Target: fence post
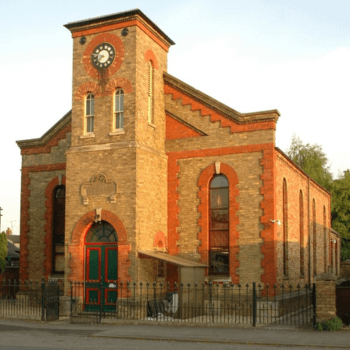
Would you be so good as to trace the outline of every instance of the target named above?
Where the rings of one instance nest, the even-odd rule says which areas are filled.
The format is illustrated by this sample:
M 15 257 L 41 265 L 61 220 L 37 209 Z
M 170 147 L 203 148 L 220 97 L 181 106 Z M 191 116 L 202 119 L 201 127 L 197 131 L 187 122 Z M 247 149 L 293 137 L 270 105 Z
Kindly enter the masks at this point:
M 253 282 L 253 327 L 256 327 L 256 323 L 257 309 L 257 303 L 256 288 L 256 284 L 257 283 Z
M 317 326 L 316 325 L 316 283 L 313 283 L 312 292 L 312 296 L 313 312 L 313 327 Z
M 72 317 L 73 311 L 73 281 L 71 281 L 71 291 L 70 306 L 70 317 Z
M 42 291 L 42 315 L 41 320 L 44 321 L 45 319 L 45 281 L 43 276 L 42 278 L 42 289 L 41 287 Z
M 100 315 L 99 322 L 101 322 L 102 318 L 102 312 L 103 308 L 102 304 L 103 298 L 102 292 L 103 294 L 102 286 L 102 282 L 100 282 Z

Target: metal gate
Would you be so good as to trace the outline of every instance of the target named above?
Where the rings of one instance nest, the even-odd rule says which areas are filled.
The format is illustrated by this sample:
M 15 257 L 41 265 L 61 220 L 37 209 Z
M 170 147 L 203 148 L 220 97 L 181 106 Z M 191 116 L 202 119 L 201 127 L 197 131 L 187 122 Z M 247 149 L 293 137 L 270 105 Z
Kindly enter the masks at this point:
M 43 320 L 50 321 L 58 320 L 59 318 L 59 300 L 60 292 L 59 285 L 58 281 L 49 281 L 46 285 L 43 282 L 42 287 L 43 296 L 42 300 L 43 304 L 42 316 Z

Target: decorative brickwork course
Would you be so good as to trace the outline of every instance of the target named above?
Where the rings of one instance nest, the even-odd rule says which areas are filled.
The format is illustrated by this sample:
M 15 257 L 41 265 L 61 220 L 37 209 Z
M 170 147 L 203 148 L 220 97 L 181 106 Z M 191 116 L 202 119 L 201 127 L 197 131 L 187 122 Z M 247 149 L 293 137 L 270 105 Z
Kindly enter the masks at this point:
M 115 93 L 116 89 L 120 88 L 123 89 L 124 93 L 131 93 L 133 90 L 132 85 L 129 80 L 123 77 L 118 77 L 109 81 L 105 89 L 104 94 L 104 95 L 109 96 L 113 95 Z
M 198 137 L 202 136 L 200 133 L 192 129 L 171 117 L 167 115 L 166 118 L 166 140 L 178 139 L 194 137 Z
M 71 133 L 71 123 L 70 123 L 62 129 L 44 146 L 26 148 L 22 148 L 21 151 L 21 155 L 30 155 L 35 154 L 50 153 L 53 147 L 57 146 L 59 141 L 64 139 L 67 137 L 67 133 Z
M 93 82 L 89 81 L 91 82 L 86 82 L 79 86 L 79 87 L 75 94 L 75 99 L 78 100 L 84 100 L 87 94 L 90 93 L 94 94 L 94 97 L 97 98 L 101 95 L 101 91 L 100 87 L 97 83 Z
M 247 132 L 257 130 L 266 130 L 271 129 L 275 130 L 276 126 L 276 122 L 263 122 L 244 124 L 239 124 L 218 113 L 212 109 L 206 106 L 183 93 L 170 86 L 165 84 L 164 87 L 164 93 L 171 95 L 173 100 L 181 99 L 183 105 L 190 105 L 192 111 L 200 111 L 200 115 L 203 117 L 209 115 L 211 123 L 218 121 L 220 121 L 222 127 L 229 127 L 232 133 L 243 132 Z

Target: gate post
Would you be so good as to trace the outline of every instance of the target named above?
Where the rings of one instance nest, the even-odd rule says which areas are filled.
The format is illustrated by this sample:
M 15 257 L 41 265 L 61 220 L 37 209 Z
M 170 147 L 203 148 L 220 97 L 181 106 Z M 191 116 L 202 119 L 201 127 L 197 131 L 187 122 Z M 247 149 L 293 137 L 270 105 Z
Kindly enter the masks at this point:
M 42 279 L 41 291 L 42 297 L 42 315 L 41 320 L 44 321 L 45 319 L 45 280 L 43 276 Z
M 336 276 L 330 273 L 324 273 L 316 276 L 316 308 L 316 323 L 320 322 L 327 321 L 336 317 Z
M 99 322 L 101 322 L 102 318 L 103 305 L 102 300 L 103 302 L 103 297 L 102 292 L 103 294 L 102 282 L 100 282 L 100 313 Z
M 256 327 L 256 323 L 257 309 L 257 303 L 256 288 L 256 284 L 257 283 L 253 282 L 253 327 Z
M 313 283 L 312 290 L 312 299 L 313 311 L 312 324 L 314 328 L 316 325 L 316 307 L 317 303 L 316 298 L 316 283 Z

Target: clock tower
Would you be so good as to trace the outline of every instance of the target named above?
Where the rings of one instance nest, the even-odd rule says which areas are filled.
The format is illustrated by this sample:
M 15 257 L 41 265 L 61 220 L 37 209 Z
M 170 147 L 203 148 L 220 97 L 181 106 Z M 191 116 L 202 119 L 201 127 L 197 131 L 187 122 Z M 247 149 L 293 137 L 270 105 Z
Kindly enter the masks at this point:
M 89 264 L 89 255 L 87 233 L 99 224 L 116 230 L 118 256 L 118 280 L 152 280 L 150 266 L 138 263 L 138 249 L 153 249 L 154 236 L 160 233 L 167 237 L 167 157 L 165 153 L 165 125 L 164 86 L 163 73 L 167 71 L 167 53 L 173 41 L 139 10 L 136 10 L 70 23 L 64 26 L 72 32 L 73 44 L 72 127 L 71 146 L 66 155 L 66 215 L 65 238 L 69 245 L 65 269 L 65 275 L 68 280 L 87 280 L 87 272 Z M 109 257 L 98 256 L 103 260 Z

